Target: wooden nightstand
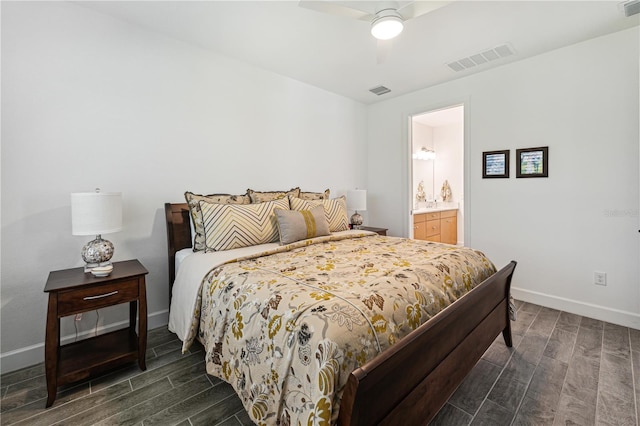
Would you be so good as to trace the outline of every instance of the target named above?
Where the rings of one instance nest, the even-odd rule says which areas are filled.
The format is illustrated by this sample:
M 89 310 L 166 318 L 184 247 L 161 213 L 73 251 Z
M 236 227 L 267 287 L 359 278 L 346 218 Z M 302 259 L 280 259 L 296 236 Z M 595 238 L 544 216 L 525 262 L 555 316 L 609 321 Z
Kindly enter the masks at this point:
M 358 229 L 374 232 L 377 233 L 382 236 L 386 236 L 387 234 L 387 228 L 380 228 L 374 227 L 362 226 Z
M 145 359 L 147 335 L 147 314 L 145 276 L 148 272 L 137 259 L 123 262 L 115 262 L 113 272 L 107 277 L 98 278 L 89 273 L 84 273 L 84 267 L 50 272 L 44 291 L 49 293 L 45 347 L 45 362 L 48 397 L 46 407 L 50 407 L 54 403 L 58 386 L 91 377 L 125 363 L 136 361 L 142 370 L 146 369 Z M 130 302 L 130 316 L 129 327 L 61 346 L 60 341 L 60 318 L 119 304 Z M 136 332 L 136 312 L 139 318 L 138 334 Z

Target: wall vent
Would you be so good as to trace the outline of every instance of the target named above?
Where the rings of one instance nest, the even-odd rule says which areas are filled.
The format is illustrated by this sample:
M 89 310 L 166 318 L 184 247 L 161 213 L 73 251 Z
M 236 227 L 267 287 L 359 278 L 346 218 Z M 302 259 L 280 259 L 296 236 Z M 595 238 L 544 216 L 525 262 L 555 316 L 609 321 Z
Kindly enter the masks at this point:
M 467 57 L 452 61 L 446 64 L 449 68 L 456 72 L 464 71 L 464 70 L 472 68 L 476 66 L 485 64 L 492 61 L 510 56 L 515 54 L 514 49 L 508 44 L 506 43 L 490 49 L 488 49 L 478 53 L 470 55 Z M 635 0 L 639 2 L 640 0 Z
M 390 92 L 391 90 L 384 86 L 380 85 L 371 89 L 369 89 L 369 91 L 379 96 Z
M 634 0 L 623 3 L 624 12 L 626 17 L 629 17 L 640 13 L 640 0 Z

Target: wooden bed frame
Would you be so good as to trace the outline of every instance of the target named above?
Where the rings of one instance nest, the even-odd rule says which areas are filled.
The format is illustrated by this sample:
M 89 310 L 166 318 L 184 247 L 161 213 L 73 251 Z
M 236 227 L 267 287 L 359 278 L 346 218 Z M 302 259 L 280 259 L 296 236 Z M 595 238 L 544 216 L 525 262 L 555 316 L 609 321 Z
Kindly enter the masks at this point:
M 427 424 L 438 412 L 495 339 L 501 332 L 507 347 L 512 346 L 509 304 L 510 285 L 516 262 L 512 261 L 502 269 L 372 360 L 351 373 L 342 396 L 338 421 L 339 425 L 405 424 L 410 425 Z M 191 234 L 188 207 L 186 203 L 178 204 L 166 203 L 165 208 L 167 225 L 170 297 L 175 276 L 175 252 L 181 249 L 191 247 Z

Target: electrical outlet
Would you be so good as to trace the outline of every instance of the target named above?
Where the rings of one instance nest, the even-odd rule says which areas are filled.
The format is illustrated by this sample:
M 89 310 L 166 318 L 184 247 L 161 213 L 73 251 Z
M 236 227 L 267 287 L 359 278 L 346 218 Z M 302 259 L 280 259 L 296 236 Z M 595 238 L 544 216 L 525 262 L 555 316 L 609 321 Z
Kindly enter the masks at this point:
M 82 313 L 79 313 L 75 315 L 75 321 L 81 321 L 82 317 Z
M 594 284 L 604 286 L 606 286 L 606 273 L 604 272 L 594 272 Z

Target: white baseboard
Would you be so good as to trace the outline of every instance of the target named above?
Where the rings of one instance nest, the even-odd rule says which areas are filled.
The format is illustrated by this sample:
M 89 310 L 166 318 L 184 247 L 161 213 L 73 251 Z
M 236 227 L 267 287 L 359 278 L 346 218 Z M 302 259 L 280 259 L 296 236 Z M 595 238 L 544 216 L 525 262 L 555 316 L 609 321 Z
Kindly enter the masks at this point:
M 559 297 L 515 287 L 511 287 L 511 294 L 515 299 L 583 316 L 619 325 L 636 329 L 640 329 L 640 314 L 610 308 L 602 306 Z
M 0 372 L 3 374 L 40 363 L 44 361 L 44 342 L 0 354 Z M 165 310 L 148 314 L 147 327 L 149 330 L 168 325 L 169 310 Z M 97 328 L 100 334 L 127 327 L 129 324 L 129 319 Z M 61 344 L 71 343 L 77 337 L 74 335 L 61 336 Z M 78 337 L 84 338 L 89 335 L 94 334 L 95 330 L 90 330 L 79 334 Z

